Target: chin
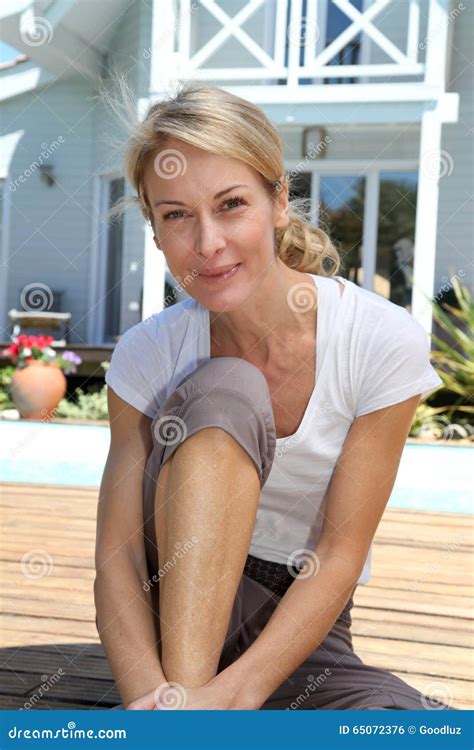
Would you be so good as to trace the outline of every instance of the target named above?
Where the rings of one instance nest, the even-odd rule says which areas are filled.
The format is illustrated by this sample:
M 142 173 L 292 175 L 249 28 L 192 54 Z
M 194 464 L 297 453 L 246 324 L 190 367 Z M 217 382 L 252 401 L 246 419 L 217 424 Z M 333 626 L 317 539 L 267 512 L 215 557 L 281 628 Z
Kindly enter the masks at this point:
M 194 295 L 199 303 L 206 307 L 213 312 L 228 312 L 238 308 L 252 295 L 252 290 L 249 285 L 242 283 L 242 279 L 237 277 L 228 281 L 221 285 L 217 284 L 212 286 L 198 280 L 194 284 Z

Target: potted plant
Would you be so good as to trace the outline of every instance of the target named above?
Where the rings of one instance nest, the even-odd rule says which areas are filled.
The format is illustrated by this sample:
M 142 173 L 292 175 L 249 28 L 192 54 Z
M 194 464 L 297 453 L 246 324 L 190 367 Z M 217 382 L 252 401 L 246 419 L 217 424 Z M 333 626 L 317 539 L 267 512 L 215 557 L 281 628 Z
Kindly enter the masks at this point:
M 2 352 L 3 356 L 9 357 L 16 368 L 11 378 L 9 389 L 10 398 L 22 417 L 26 419 L 50 419 L 53 412 L 65 394 L 67 384 L 65 375 L 77 372 L 75 367 L 83 361 L 78 355 L 71 351 L 65 351 L 60 357 L 51 346 L 54 337 L 48 336 L 30 336 L 23 334 L 14 338 L 12 344 Z

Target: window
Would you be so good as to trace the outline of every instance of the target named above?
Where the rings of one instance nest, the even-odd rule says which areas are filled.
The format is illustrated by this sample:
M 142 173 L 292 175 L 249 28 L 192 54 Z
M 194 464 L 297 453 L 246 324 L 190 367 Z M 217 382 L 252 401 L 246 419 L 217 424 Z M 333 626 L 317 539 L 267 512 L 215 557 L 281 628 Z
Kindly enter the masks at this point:
M 381 172 L 380 177 L 377 254 L 376 259 L 376 273 L 373 290 L 395 303 L 408 308 L 411 306 L 412 290 L 411 274 L 413 270 L 414 242 L 416 217 L 417 187 L 417 172 Z
M 105 308 L 104 337 L 105 341 L 114 341 L 120 330 L 121 283 L 122 275 L 123 235 L 123 218 L 120 216 L 110 221 L 107 233 L 107 259 L 105 293 L 106 304 Z M 123 177 L 109 181 L 109 195 L 108 202 L 109 208 L 124 195 L 125 184 Z
M 319 196 L 320 202 L 319 225 L 329 235 L 341 257 L 341 268 L 338 274 L 361 286 L 362 282 L 362 266 L 361 253 L 363 234 L 365 177 L 361 176 L 339 175 L 322 175 L 320 179 Z

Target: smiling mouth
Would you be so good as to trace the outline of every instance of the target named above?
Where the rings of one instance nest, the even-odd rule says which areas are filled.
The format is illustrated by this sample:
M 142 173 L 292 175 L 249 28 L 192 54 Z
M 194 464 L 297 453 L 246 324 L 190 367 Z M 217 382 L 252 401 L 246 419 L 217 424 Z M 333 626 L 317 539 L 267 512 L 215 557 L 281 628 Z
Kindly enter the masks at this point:
M 238 269 L 242 263 L 238 263 L 233 266 L 229 267 L 226 271 L 217 274 L 213 274 L 199 273 L 198 276 L 201 279 L 207 282 L 212 282 L 223 281 L 234 276 L 237 272 Z

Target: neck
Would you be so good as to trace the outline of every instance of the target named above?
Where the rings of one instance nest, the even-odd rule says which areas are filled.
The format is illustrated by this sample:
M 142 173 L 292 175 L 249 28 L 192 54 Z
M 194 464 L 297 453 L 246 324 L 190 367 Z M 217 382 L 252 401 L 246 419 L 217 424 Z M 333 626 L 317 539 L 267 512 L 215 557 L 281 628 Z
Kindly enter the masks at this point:
M 210 312 L 211 327 L 213 339 L 221 348 L 224 344 L 244 357 L 251 352 L 252 359 L 260 359 L 264 365 L 286 344 L 292 341 L 297 341 L 310 325 L 313 334 L 317 293 L 314 281 L 304 273 L 294 271 L 278 260 L 263 278 L 259 278 L 258 289 L 237 309 L 226 312 Z

